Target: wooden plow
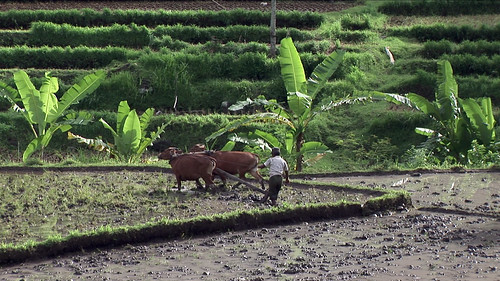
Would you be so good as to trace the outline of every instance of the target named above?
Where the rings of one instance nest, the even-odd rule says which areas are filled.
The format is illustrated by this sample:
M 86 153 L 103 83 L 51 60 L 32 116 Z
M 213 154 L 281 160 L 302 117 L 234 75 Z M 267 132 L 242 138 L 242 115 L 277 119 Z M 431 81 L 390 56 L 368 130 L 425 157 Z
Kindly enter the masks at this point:
M 260 188 L 255 186 L 248 182 L 241 179 L 240 178 L 226 172 L 227 171 L 222 170 L 219 168 L 215 168 L 215 171 L 220 174 L 224 175 L 226 177 L 240 183 L 236 185 L 243 184 L 255 191 L 265 194 L 266 192 L 266 191 Z

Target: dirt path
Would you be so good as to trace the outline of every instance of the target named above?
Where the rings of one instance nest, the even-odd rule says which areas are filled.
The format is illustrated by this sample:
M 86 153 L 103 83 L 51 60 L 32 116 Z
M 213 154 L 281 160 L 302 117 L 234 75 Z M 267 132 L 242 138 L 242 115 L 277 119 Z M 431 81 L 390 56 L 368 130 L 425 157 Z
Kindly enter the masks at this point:
M 366 217 L 296 224 L 199 237 L 194 237 L 170 241 L 160 241 L 114 249 L 106 249 L 0 268 L 0 280 L 244 280 L 459 280 L 500 280 L 500 173 L 454 173 L 450 174 L 404 175 L 357 177 L 317 178 L 317 180 L 370 186 L 375 185 L 387 188 L 404 188 L 412 193 L 415 208 L 394 213 L 387 213 Z

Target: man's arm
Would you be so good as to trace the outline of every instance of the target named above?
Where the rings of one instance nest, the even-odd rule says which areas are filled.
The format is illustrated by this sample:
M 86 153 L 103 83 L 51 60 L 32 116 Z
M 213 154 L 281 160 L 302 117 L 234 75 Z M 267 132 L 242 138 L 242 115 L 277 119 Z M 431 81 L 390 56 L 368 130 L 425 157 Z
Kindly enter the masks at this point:
M 286 170 L 284 171 L 285 179 L 285 183 L 287 183 L 288 185 L 289 181 L 289 174 L 288 170 Z

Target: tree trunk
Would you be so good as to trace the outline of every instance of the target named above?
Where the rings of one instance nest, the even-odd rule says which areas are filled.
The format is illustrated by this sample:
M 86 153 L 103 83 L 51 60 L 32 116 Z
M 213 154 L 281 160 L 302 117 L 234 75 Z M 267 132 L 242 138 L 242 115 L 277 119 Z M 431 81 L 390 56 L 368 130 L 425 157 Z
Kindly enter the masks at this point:
M 296 141 L 296 150 L 297 154 L 301 149 L 304 142 L 304 133 L 302 132 L 298 134 Z M 296 169 L 294 169 L 298 172 L 301 172 L 302 170 L 303 155 L 298 155 L 296 159 Z
M 276 1 L 278 0 L 272 0 L 271 3 L 271 13 L 270 32 L 270 57 L 275 59 L 276 55 Z

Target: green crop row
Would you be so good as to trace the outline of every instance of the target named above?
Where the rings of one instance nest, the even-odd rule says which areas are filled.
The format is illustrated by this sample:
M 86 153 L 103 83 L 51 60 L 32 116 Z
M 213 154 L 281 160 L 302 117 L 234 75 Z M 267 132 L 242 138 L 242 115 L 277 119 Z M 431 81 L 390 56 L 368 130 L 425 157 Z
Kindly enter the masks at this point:
M 452 64 L 454 74 L 462 76 L 477 75 L 487 75 L 491 77 L 500 77 L 500 55 L 487 56 L 485 55 L 476 56 L 471 54 L 444 54 L 438 59 L 447 60 Z M 413 74 L 420 70 L 421 71 L 432 73 L 436 72 L 436 60 L 432 59 L 416 58 L 415 59 L 401 60 L 395 69 L 400 73 L 406 73 Z
M 279 64 L 277 60 L 268 58 L 266 53 L 199 53 L 173 52 L 169 50 L 154 52 L 147 50 L 138 50 L 115 47 L 97 48 L 81 47 L 48 47 L 32 48 L 25 46 L 0 48 L 0 68 L 35 68 L 42 69 L 46 68 L 59 69 L 81 69 L 104 68 L 114 61 L 125 63 L 137 60 L 139 64 L 153 71 L 155 68 L 162 69 L 171 64 L 184 65 L 187 73 L 198 80 L 210 79 L 223 77 L 232 80 L 248 79 L 253 80 L 269 79 L 279 75 Z M 302 53 L 301 57 L 306 73 L 311 73 L 314 67 L 322 61 L 326 56 L 325 54 Z M 359 57 L 359 54 L 351 54 L 350 57 Z M 343 73 L 341 69 L 335 75 L 339 73 Z
M 0 48 L 0 68 L 36 68 L 43 69 L 49 68 L 72 69 L 83 69 L 104 68 L 114 61 L 118 61 L 125 62 L 131 59 L 137 58 L 145 52 L 141 51 L 117 47 L 97 48 L 82 47 L 82 46 L 73 48 L 69 47 L 47 47 L 33 48 L 26 46 L 19 47 L 10 47 Z
M 484 55 L 479 56 L 475 56 L 470 54 L 464 54 L 452 55 L 444 54 L 440 59 L 448 60 L 452 64 L 454 73 L 465 76 L 468 75 L 489 75 L 493 77 L 500 77 L 500 54 L 489 57 Z
M 378 9 L 379 12 L 390 15 L 397 15 L 414 16 L 419 15 L 423 16 L 430 15 L 438 15 L 442 16 L 459 15 L 484 14 L 495 14 L 500 13 L 500 2 L 496 0 L 420 0 L 408 1 L 395 0 L 383 3 Z
M 245 26 L 241 25 L 226 27 L 204 27 L 176 25 L 172 26 L 159 26 L 151 30 L 144 26 L 139 26 L 133 23 L 129 25 L 121 25 L 117 24 L 105 27 L 77 27 L 67 24 L 58 24 L 43 22 L 33 23 L 28 35 L 18 32 L 14 34 L 10 31 L 6 31 L 7 35 L 0 35 L 0 42 L 4 46 L 10 46 L 14 44 L 22 45 L 22 39 L 26 39 L 25 44 L 31 46 L 77 46 L 100 47 L 113 46 L 133 48 L 139 48 L 151 46 L 162 47 L 176 40 L 194 44 L 212 41 L 221 42 L 269 42 L 269 27 L 263 26 Z M 311 32 L 292 28 L 281 28 L 276 31 L 278 41 L 288 35 L 293 37 L 295 41 L 299 42 L 313 39 Z M 13 34 L 18 39 L 12 39 Z
M 416 25 L 409 27 L 397 27 L 389 30 L 389 36 L 414 38 L 422 42 L 429 41 L 438 41 L 444 39 L 454 42 L 460 42 L 468 40 L 471 41 L 485 40 L 490 41 L 496 41 L 500 36 L 500 23 L 493 27 L 491 27 L 484 25 L 479 28 L 475 28 L 468 25 L 456 26 L 458 25 L 447 25 L 440 23 L 436 24 L 430 25 Z
M 5 29 L 28 29 L 33 22 L 41 21 L 62 24 L 66 23 L 76 26 L 88 27 L 93 26 L 106 26 L 116 24 L 128 24 L 133 23 L 150 27 L 154 27 L 160 25 L 173 25 L 177 24 L 190 25 L 194 25 L 202 27 L 215 26 L 221 27 L 235 25 L 269 25 L 270 12 L 265 12 L 254 10 L 245 10 L 241 9 L 218 11 L 177 11 L 155 10 L 113 10 L 106 8 L 101 11 L 97 11 L 92 9 L 50 10 L 11 10 L 0 13 L 0 28 Z M 276 15 L 278 27 L 293 27 L 301 29 L 312 29 L 320 26 L 324 19 L 324 16 L 318 13 L 293 11 L 277 11 Z
M 428 41 L 423 44 L 423 48 L 421 53 L 424 58 L 438 58 L 444 54 L 470 54 L 478 56 L 485 55 L 487 56 L 500 55 L 500 41 L 489 42 L 485 40 L 475 41 L 464 41 L 459 44 L 455 44 L 448 40 L 441 40 L 439 41 Z
M 286 101 L 286 91 L 280 76 L 279 63 L 277 59 L 271 59 L 262 53 L 245 53 L 240 55 L 216 53 L 212 54 L 208 53 L 192 54 L 180 52 L 149 52 L 135 59 L 120 63 L 114 63 L 107 67 L 108 71 L 108 77 L 95 92 L 77 105 L 77 109 L 92 109 L 115 110 L 120 100 L 128 100 L 131 105 L 140 110 L 144 110 L 153 104 L 159 108 L 172 108 L 177 99 L 177 109 L 184 110 L 197 110 L 202 109 L 221 110 L 221 102 L 228 102 L 232 103 L 249 98 L 254 98 L 261 94 L 280 101 Z M 343 78 L 360 69 L 367 69 L 374 63 L 372 55 L 364 53 L 347 53 L 344 61 L 332 79 Z M 50 53 L 50 48 L 45 47 L 38 50 L 41 53 L 30 56 L 47 59 L 43 63 L 44 67 L 29 67 L 25 65 L 20 68 L 54 69 L 56 62 L 64 61 L 70 66 L 71 56 L 65 59 L 63 54 L 57 53 L 58 59 Z M 307 73 L 311 73 L 314 67 L 324 59 L 325 55 L 316 55 L 309 53 L 304 53 L 300 56 Z M 83 76 L 74 71 L 74 75 L 65 79 L 60 84 L 60 88 L 63 92 L 71 85 L 78 76 Z M 327 85 L 323 92 L 319 93 L 317 97 L 328 96 L 340 90 Z M 12 75 L 3 74 L 2 81 L 14 87 Z M 36 78 L 44 75 L 39 71 L 32 75 L 35 85 L 39 86 L 41 80 Z M 14 54 L 6 59 L 15 64 L 21 56 Z M 72 59 L 82 64 L 86 62 L 76 56 Z M 28 65 L 30 55 L 22 55 L 24 60 Z M 93 56 L 87 56 L 88 64 L 92 63 Z M 346 94 L 353 92 L 354 88 L 346 88 Z M 8 103 L 4 100 L 3 108 L 7 109 Z M 123 59 L 133 57 L 124 53 Z M 138 56 L 139 51 L 133 51 L 133 55 Z M 85 50 L 86 46 L 79 49 Z
M 156 27 L 152 33 L 154 37 L 160 38 L 167 35 L 174 39 L 176 39 L 194 44 L 198 43 L 202 43 L 210 41 L 229 42 L 268 42 L 270 38 L 269 26 L 245 26 L 239 25 L 224 27 L 212 27 L 202 28 L 195 26 L 189 26 L 178 24 L 176 25 L 166 26 L 164 25 Z M 276 30 L 277 42 L 288 35 L 294 38 L 294 41 L 304 41 L 313 39 L 311 32 L 294 28 L 279 28 Z

